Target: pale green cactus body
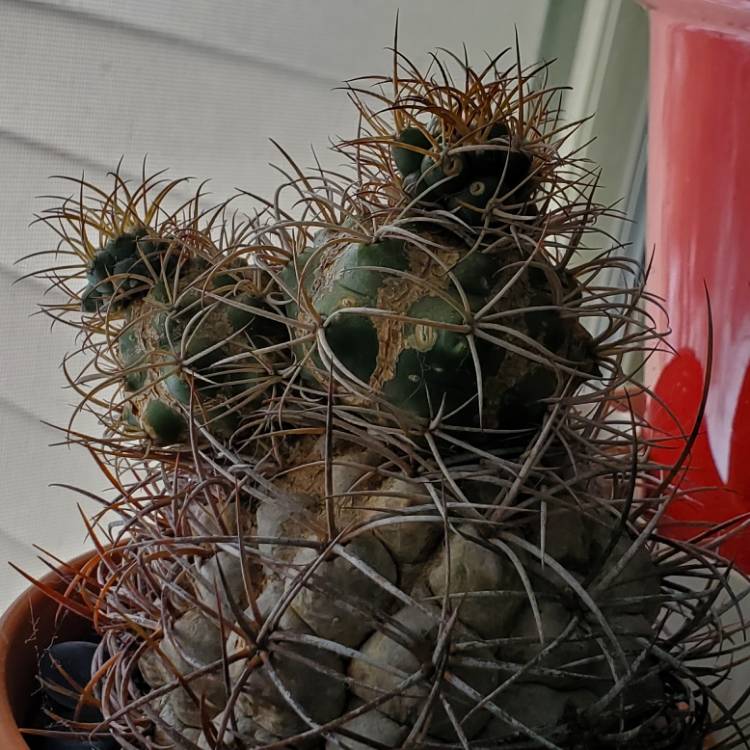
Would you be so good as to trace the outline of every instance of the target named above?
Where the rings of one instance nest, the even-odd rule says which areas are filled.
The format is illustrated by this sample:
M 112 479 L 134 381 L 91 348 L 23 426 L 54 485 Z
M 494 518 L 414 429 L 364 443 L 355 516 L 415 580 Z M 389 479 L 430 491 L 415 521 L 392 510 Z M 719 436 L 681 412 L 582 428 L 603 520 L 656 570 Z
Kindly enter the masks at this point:
M 315 724 L 331 722 L 375 700 L 378 708 L 345 722 L 326 737 L 331 747 L 334 737 L 359 749 L 369 738 L 397 748 L 419 719 L 424 722 L 423 735 L 427 741 L 457 743 L 454 719 L 467 740 L 514 736 L 520 725 L 542 733 L 552 731 L 567 716 L 587 710 L 611 690 L 623 668 L 614 657 L 621 649 L 629 663 L 638 664 L 639 639 L 655 636 L 649 594 L 661 584 L 661 570 L 643 554 L 626 567 L 620 577 L 646 596 L 621 598 L 610 591 L 597 595 L 595 577 L 587 585 L 611 621 L 615 645 L 590 615 L 553 649 L 546 648 L 585 607 L 553 566 L 566 564 L 570 551 L 550 534 L 546 567 L 533 564 L 529 553 L 503 540 L 503 528 L 468 523 L 447 530 L 422 481 L 381 471 L 378 455 L 349 446 L 334 449 L 328 478 L 337 498 L 334 511 L 337 528 L 361 529 L 327 557 L 321 557 L 315 543 L 326 512 L 325 446 L 308 438 L 294 452 L 296 464 L 275 483 L 277 498 L 269 497 L 257 510 L 257 534 L 278 543 L 262 545 L 263 566 L 251 586 L 256 601 L 248 606 L 240 571 L 226 551 L 185 571 L 179 583 L 207 606 L 211 599 L 206 569 L 225 572 L 217 589 L 235 602 L 235 609 L 225 609 L 229 681 L 241 691 L 233 704 L 232 737 L 251 744 L 264 735 L 278 742 L 309 731 L 300 710 Z M 217 657 L 218 614 L 177 655 L 174 640 L 190 632 L 204 615 L 187 608 L 159 647 L 175 660 L 191 658 L 193 670 L 209 664 Z M 664 684 L 651 660 L 639 667 L 624 697 L 632 702 L 639 691 L 651 707 L 664 700 Z M 177 689 L 168 703 L 181 722 L 194 727 L 200 709 Z M 141 674 L 153 688 L 161 687 L 169 677 L 151 652 L 141 660 Z M 588 540 L 601 537 L 611 522 L 591 507 L 580 532 Z M 253 667 L 254 634 L 273 620 L 266 658 Z M 223 715 L 218 683 L 202 687 L 215 726 Z M 594 570 L 601 549 L 591 542 L 578 553 L 582 569 Z M 477 695 L 490 696 L 508 678 L 523 669 L 516 682 L 477 710 Z M 442 701 L 424 716 L 436 678 L 440 681 Z M 437 674 L 432 660 L 443 639 L 448 643 Z M 545 698 L 537 703 L 519 705 L 518 695 Z M 612 555 L 618 560 L 630 543 L 626 536 Z M 284 540 L 302 540 L 303 547 L 289 549 Z M 537 528 L 533 521 L 524 534 L 533 539 Z M 530 577 L 523 582 L 518 566 Z M 200 747 L 211 747 L 205 736 Z

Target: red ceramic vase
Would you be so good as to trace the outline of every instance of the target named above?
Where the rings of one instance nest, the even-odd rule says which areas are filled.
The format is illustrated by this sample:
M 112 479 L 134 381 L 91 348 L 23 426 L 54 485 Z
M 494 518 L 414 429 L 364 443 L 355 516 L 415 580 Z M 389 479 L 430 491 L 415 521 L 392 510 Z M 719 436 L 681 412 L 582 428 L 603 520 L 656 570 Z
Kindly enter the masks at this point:
M 695 522 L 719 522 L 750 512 L 750 0 L 642 0 L 650 11 L 651 47 L 648 202 L 648 249 L 653 255 L 653 269 L 648 282 L 650 290 L 664 300 L 671 331 L 668 341 L 675 352 L 659 354 L 648 363 L 647 380 L 664 406 L 652 399 L 648 414 L 658 434 L 674 436 L 692 428 L 705 383 L 709 327 L 707 291 L 713 320 L 713 358 L 706 410 L 682 485 L 690 494 L 671 503 L 664 532 L 683 539 L 698 532 Z M 724 543 L 721 551 L 746 571 L 750 571 L 750 532 L 742 532 Z M 666 441 L 653 451 L 653 458 L 666 464 L 675 459 L 679 441 Z

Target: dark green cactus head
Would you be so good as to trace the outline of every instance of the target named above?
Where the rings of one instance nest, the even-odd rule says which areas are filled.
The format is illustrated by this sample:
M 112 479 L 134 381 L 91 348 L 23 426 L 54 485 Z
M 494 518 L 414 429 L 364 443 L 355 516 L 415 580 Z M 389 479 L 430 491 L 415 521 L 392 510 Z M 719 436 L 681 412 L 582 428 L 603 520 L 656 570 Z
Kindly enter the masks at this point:
M 96 250 L 87 267 L 86 279 L 87 283 L 80 299 L 83 312 L 93 313 L 104 307 L 121 311 L 134 301 L 144 296 L 161 275 L 163 269 L 168 272 L 176 262 L 176 254 L 170 251 L 172 241 L 158 237 L 143 226 L 132 231 L 127 231 L 110 238 L 104 246 Z
M 507 214 L 521 215 L 537 213 L 534 201 L 540 178 L 535 169 L 533 151 L 519 136 L 512 133 L 508 124 L 501 119 L 472 128 L 465 134 L 447 131 L 434 117 L 429 127 L 416 121 L 399 132 L 392 147 L 393 160 L 402 180 L 402 186 L 409 196 L 421 203 L 436 204 L 451 212 L 463 222 L 472 225 L 507 222 Z
M 549 229 L 567 231 L 579 212 L 567 210 L 586 194 L 586 185 L 596 178 L 570 149 L 570 138 L 578 123 L 560 121 L 559 99 L 563 91 L 539 86 L 546 66 L 524 69 L 517 65 L 501 68 L 499 55 L 480 70 L 473 69 L 463 60 L 449 55 L 425 73 L 397 58 L 393 62 L 393 75 L 373 78 L 352 88 L 350 94 L 361 116 L 357 137 L 339 142 L 335 148 L 356 166 L 358 180 L 371 192 L 378 183 L 388 195 L 389 205 L 399 204 L 426 221 L 444 222 L 446 216 L 453 216 L 455 231 L 482 231 L 488 235 L 507 238 L 520 231 L 538 242 Z

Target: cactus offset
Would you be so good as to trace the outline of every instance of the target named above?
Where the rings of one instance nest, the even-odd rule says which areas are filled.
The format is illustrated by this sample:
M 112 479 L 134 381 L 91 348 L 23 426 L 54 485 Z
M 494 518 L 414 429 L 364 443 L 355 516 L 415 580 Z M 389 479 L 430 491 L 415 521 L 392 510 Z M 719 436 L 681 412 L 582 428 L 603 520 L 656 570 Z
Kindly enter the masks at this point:
M 250 264 L 241 244 L 247 227 L 225 227 L 213 232 L 223 207 L 202 214 L 199 195 L 170 214 L 163 205 L 181 182 L 162 183 L 156 174 L 131 193 L 131 186 L 116 174 L 110 195 L 83 182 L 79 205 L 68 202 L 44 215 L 47 222 L 65 228 L 70 251 L 86 264 L 63 277 L 54 268 L 51 273 L 69 289 L 84 274 L 87 284 L 62 311 L 69 316 L 79 304 L 82 315 L 73 322 L 86 333 L 85 353 L 100 376 L 92 381 L 89 371 L 73 384 L 85 397 L 87 406 L 95 410 L 111 433 L 129 439 L 143 438 L 156 445 L 187 444 L 191 421 L 227 440 L 235 431 L 242 413 L 250 413 L 276 378 L 277 355 L 258 352 L 285 339 L 287 332 L 265 300 L 270 280 Z M 113 385 L 116 392 L 110 403 L 103 403 L 100 391 Z M 99 245 L 95 245 L 90 236 L 99 235 Z M 143 202 L 148 206 L 144 213 L 138 210 Z

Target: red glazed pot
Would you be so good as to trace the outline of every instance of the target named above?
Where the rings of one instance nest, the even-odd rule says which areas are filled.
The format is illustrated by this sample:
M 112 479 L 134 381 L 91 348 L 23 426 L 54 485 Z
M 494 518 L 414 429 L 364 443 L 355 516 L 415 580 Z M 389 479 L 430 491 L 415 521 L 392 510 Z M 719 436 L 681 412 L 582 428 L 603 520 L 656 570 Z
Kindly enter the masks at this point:
M 684 539 L 699 531 L 691 521 L 723 521 L 750 512 L 750 0 L 641 0 L 650 10 L 651 42 L 651 80 L 649 124 L 648 247 L 653 253 L 653 270 L 648 282 L 650 290 L 664 300 L 671 330 L 668 340 L 675 354 L 654 356 L 647 371 L 648 383 L 667 408 L 651 400 L 648 415 L 658 432 L 673 436 L 692 429 L 705 381 L 708 344 L 707 289 L 713 317 L 713 363 L 706 411 L 682 487 L 690 490 L 689 498 L 673 502 L 664 532 Z M 750 532 L 744 532 L 723 544 L 722 552 L 750 572 Z M 655 460 L 669 464 L 679 451 L 679 441 L 665 442 L 652 452 Z
M 18 727 L 28 725 L 38 705 L 38 684 L 36 680 L 38 660 L 42 651 L 54 641 L 67 640 L 86 640 L 91 634 L 91 624 L 86 620 L 69 612 L 58 618 L 58 605 L 33 585 L 17 598 L 0 619 L 0 749 L 5 750 L 30 750 Z M 57 573 L 51 572 L 41 580 L 48 585 L 63 590 L 63 584 Z M 88 552 L 72 560 L 67 566 L 79 570 L 90 559 L 92 553 Z

